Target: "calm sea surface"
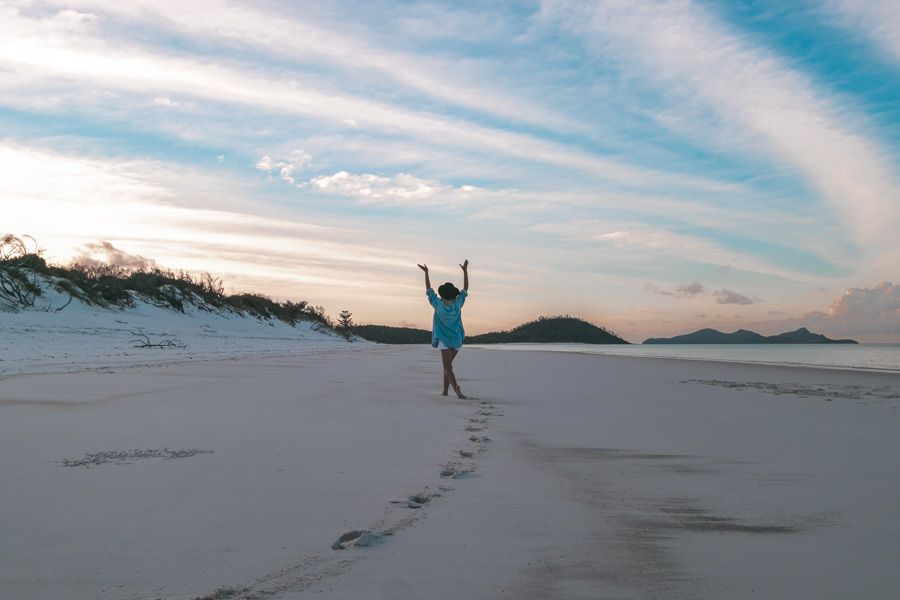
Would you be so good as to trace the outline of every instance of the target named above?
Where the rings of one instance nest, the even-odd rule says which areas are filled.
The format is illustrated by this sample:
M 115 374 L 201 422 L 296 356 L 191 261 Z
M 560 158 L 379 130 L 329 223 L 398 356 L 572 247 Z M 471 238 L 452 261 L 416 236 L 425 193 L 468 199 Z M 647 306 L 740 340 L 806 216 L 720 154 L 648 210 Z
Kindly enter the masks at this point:
M 637 345 L 548 344 L 547 344 L 512 344 L 470 345 L 477 348 L 512 350 L 570 352 L 620 356 L 653 357 L 732 362 L 843 368 L 900 372 L 900 344 L 823 345 L 819 344 L 776 345 L 762 344 Z

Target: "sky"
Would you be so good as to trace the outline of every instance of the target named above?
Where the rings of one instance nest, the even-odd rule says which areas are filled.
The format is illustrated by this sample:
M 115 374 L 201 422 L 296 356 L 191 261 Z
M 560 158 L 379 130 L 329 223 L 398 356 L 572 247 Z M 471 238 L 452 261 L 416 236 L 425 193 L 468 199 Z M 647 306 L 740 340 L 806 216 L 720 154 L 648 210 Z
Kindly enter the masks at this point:
M 348 308 L 357 322 L 430 327 L 430 312 L 418 263 L 430 265 L 433 283 L 463 283 L 459 263 L 469 258 L 471 283 L 464 319 L 469 334 L 504 329 L 541 315 L 572 314 L 604 326 L 634 341 L 710 327 L 775 333 L 804 325 L 822 333 L 874 342 L 900 342 L 900 3 L 890 0 L 577 1 L 408 2 L 375 0 L 320 2 L 120 0 L 0 0 L 0 231 L 34 237 L 53 262 L 102 260 L 131 265 L 151 264 L 221 276 L 228 292 L 250 291 L 322 305 L 330 315 Z

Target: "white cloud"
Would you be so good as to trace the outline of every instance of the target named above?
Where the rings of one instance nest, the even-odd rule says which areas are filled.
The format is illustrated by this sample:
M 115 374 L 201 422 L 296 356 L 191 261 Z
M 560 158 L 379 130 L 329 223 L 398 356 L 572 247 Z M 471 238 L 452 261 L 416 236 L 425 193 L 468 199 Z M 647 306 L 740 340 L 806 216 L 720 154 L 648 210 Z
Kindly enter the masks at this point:
M 456 188 L 433 181 L 422 179 L 406 173 L 401 173 L 390 177 L 367 173 L 354 174 L 346 171 L 341 171 L 331 175 L 324 175 L 311 178 L 308 183 L 313 189 L 326 193 L 354 197 L 364 203 L 419 203 L 432 200 L 467 200 L 479 190 L 475 186 L 467 185 Z
M 837 332 L 847 335 L 900 335 L 900 287 L 890 282 L 884 282 L 872 288 L 849 288 L 842 297 L 836 300 L 823 312 L 812 312 L 803 316 L 802 320 L 812 326 L 824 328 L 831 332 Z
M 91 13 L 85 13 L 70 9 L 65 9 L 60 11 L 56 14 L 55 18 L 61 21 L 67 21 L 75 23 L 88 23 L 98 21 L 98 15 Z
M 277 172 L 281 179 L 290 184 L 295 184 L 294 174 L 296 170 L 300 170 L 306 166 L 311 162 L 312 158 L 310 154 L 302 150 L 298 149 L 293 151 L 284 159 L 274 160 L 268 155 L 263 156 L 256 162 L 256 169 L 269 173 Z
M 874 343 L 881 342 L 896 343 L 900 337 L 900 287 L 890 282 L 883 282 L 872 287 L 850 288 L 839 298 L 835 299 L 825 310 L 808 312 L 796 317 L 761 322 L 754 325 L 772 332 L 778 332 L 805 326 L 813 331 L 823 333 L 831 337 L 846 337 Z
M 170 99 L 170 98 L 162 96 L 157 96 L 159 97 L 154 98 L 153 103 L 160 106 L 169 107 L 175 107 L 179 105 L 179 103 Z
M 891 282 L 883 282 L 872 288 L 854 288 L 847 290 L 842 297 L 834 301 L 826 311 L 826 315 L 830 318 L 838 319 L 861 315 L 868 317 L 881 318 L 885 316 L 900 316 L 900 286 L 896 286 Z

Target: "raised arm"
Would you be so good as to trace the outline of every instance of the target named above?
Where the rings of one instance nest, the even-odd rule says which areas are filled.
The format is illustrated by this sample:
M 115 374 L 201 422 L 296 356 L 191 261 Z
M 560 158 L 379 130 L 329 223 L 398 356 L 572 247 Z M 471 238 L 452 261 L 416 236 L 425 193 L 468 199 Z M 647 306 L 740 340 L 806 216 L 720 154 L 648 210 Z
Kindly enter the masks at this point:
M 425 284 L 426 290 L 431 289 L 430 279 L 429 274 L 428 268 L 426 265 L 422 264 L 418 264 L 418 267 L 424 271 L 425 275 Z
M 464 290 L 467 291 L 469 286 L 469 281 L 467 267 L 468 269 L 468 259 L 466 259 L 463 264 L 459 265 L 462 269 L 464 274 Z

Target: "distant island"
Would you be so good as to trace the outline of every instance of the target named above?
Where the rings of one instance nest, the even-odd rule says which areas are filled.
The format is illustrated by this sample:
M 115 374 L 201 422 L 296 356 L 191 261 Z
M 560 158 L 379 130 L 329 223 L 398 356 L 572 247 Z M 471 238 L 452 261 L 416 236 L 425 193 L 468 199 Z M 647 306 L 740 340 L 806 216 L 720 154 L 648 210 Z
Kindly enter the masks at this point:
M 669 338 L 650 338 L 644 341 L 643 344 L 857 344 L 857 341 L 849 339 L 834 340 L 820 334 L 810 332 L 805 326 L 796 330 L 766 337 L 750 330 L 741 329 L 731 333 L 727 333 L 708 328 L 699 330 L 694 332 Z
M 556 316 L 554 317 L 540 317 L 533 321 L 525 323 L 507 331 L 489 333 L 466 337 L 465 342 L 479 344 L 516 343 L 574 343 L 597 344 L 629 344 L 625 340 L 608 330 L 578 318 L 569 316 Z M 353 327 L 353 333 L 361 338 L 379 343 L 398 344 L 428 344 L 431 340 L 431 332 L 427 330 L 379 325 L 361 325 Z

